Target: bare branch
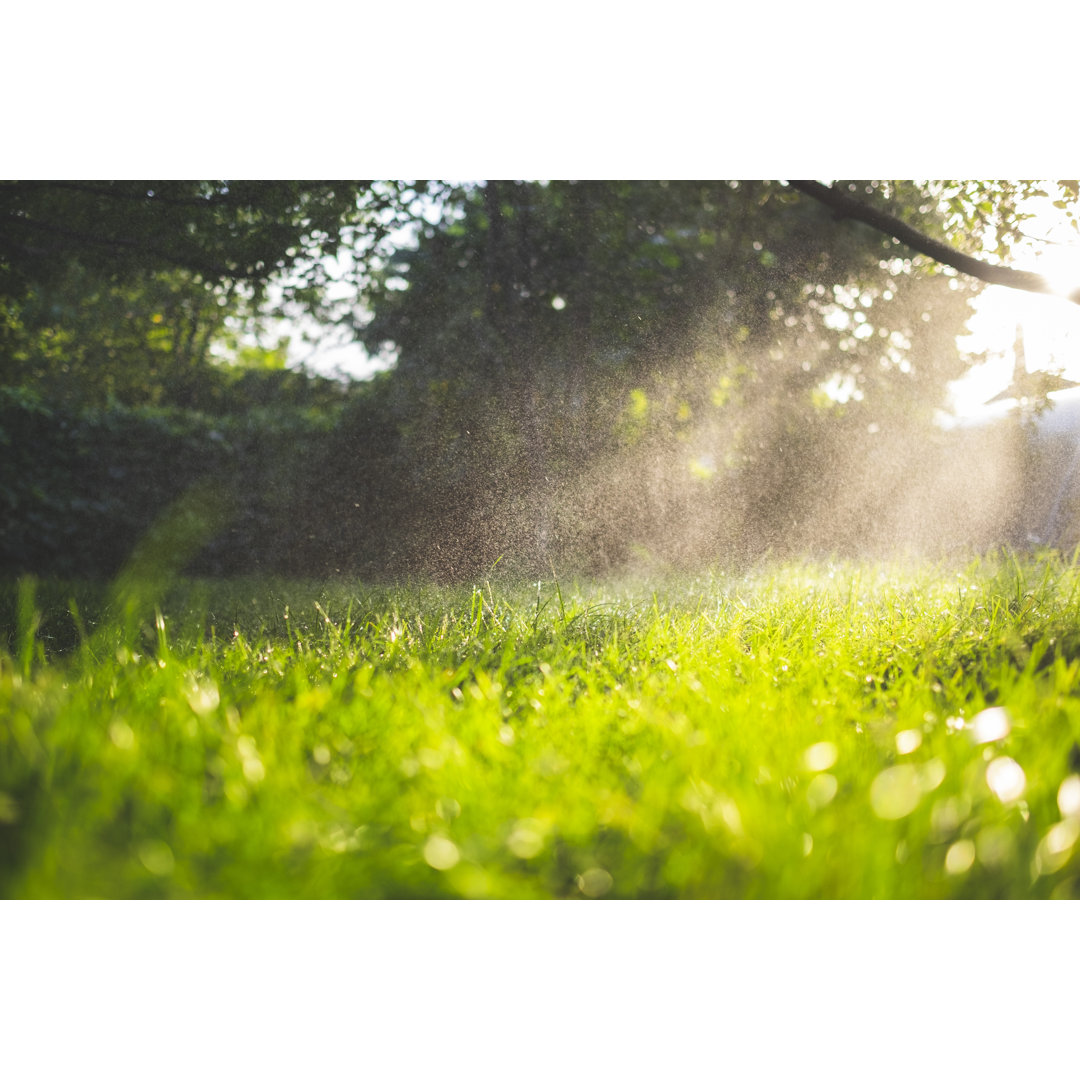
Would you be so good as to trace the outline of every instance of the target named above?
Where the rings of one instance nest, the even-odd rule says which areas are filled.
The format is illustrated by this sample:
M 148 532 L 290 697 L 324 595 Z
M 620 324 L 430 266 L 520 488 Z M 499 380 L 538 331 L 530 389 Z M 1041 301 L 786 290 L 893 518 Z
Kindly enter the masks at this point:
M 908 247 L 937 261 L 990 284 L 997 284 L 1021 290 L 1052 295 L 1064 295 L 1053 288 L 1045 277 L 1032 272 L 992 265 L 957 251 L 948 245 L 935 240 L 890 214 L 869 206 L 845 193 L 815 181 L 794 181 L 787 181 L 791 187 L 829 207 L 839 216 L 860 221 L 897 240 Z M 1068 300 L 1080 305 L 1080 287 L 1067 295 Z

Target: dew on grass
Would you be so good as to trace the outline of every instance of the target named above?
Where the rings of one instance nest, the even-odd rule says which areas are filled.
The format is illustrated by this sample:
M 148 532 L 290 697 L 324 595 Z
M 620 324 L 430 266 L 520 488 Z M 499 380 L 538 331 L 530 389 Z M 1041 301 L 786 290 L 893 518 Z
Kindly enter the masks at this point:
M 321 766 L 329 764 L 331 757 L 331 751 L 325 744 L 317 744 L 312 751 L 312 757 L 315 763 Z
M 886 769 L 877 775 L 871 785 L 870 798 L 872 809 L 877 816 L 886 820 L 897 820 L 908 815 L 918 806 L 923 790 L 918 769 L 911 765 L 898 765 Z
M 988 765 L 986 771 L 986 783 L 1001 803 L 1011 803 L 1019 799 L 1025 790 L 1026 778 L 1022 767 L 1010 757 L 995 757 Z
M 423 848 L 423 856 L 426 863 L 434 869 L 444 871 L 451 869 L 459 862 L 460 856 L 457 846 L 448 838 L 437 834 L 429 837 Z
M 901 755 L 907 755 L 917 750 L 922 743 L 922 733 L 916 729 L 906 729 L 896 733 L 895 742 L 897 753 Z
M 513 745 L 515 738 L 515 734 L 513 729 L 510 725 L 502 724 L 498 734 L 499 741 L 504 745 L 509 746 Z
M 948 874 L 955 875 L 966 873 L 974 863 L 976 851 L 975 845 L 970 839 L 961 839 L 952 844 L 947 851 L 945 859 L 945 869 Z
M 1080 818 L 1080 775 L 1073 774 L 1063 780 L 1058 790 L 1057 801 L 1060 812 L 1064 818 Z
M 594 867 L 587 870 L 576 878 L 576 884 L 584 896 L 591 899 L 600 898 L 609 892 L 613 884 L 613 876 L 606 870 L 599 867 Z
M 973 718 L 970 728 L 970 734 L 973 742 L 977 745 L 1000 741 L 1007 737 L 1011 730 L 1011 723 L 1008 711 L 1002 707 L 992 707 L 981 711 Z
M 838 757 L 838 749 L 834 743 L 827 741 L 821 741 L 810 746 L 804 751 L 803 759 L 806 770 L 814 772 L 824 772 L 834 765 Z

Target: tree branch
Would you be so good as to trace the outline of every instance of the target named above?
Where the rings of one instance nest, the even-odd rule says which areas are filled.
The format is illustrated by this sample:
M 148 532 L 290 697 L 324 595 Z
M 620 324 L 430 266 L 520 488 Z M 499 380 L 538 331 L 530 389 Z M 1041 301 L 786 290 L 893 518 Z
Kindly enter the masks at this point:
M 990 284 L 997 284 L 1025 291 L 1054 295 L 1063 295 L 1053 288 L 1045 277 L 1039 274 L 1007 267 L 995 266 L 957 251 L 953 248 L 930 237 L 893 216 L 868 205 L 838 190 L 815 181 L 794 181 L 787 181 L 791 187 L 829 207 L 839 216 L 858 220 L 897 240 L 908 247 L 937 261 Z M 1080 287 L 1067 294 L 1067 300 L 1080 304 Z

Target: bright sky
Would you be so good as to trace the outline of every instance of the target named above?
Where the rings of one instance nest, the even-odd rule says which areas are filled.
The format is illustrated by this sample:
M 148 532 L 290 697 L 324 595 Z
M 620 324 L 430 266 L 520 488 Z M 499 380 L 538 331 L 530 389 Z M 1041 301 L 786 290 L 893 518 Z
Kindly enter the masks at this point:
M 975 303 L 976 312 L 969 323 L 970 335 L 957 340 L 964 351 L 997 353 L 952 386 L 951 402 L 960 416 L 979 415 L 983 403 L 1005 388 L 1012 379 L 1014 363 L 1013 344 L 1018 323 L 1022 328 L 1028 370 L 1056 369 L 1069 378 L 1080 381 L 1080 306 L 1057 296 L 1029 293 L 1002 286 L 987 286 Z M 1064 291 L 1080 285 L 1080 238 L 1054 209 L 1047 205 L 1035 209 L 1038 215 L 1026 223 L 1025 232 L 1034 237 L 1049 238 L 1057 243 L 1032 245 L 1015 252 L 1009 266 L 1042 273 Z M 1035 200 L 1036 205 L 1049 200 Z

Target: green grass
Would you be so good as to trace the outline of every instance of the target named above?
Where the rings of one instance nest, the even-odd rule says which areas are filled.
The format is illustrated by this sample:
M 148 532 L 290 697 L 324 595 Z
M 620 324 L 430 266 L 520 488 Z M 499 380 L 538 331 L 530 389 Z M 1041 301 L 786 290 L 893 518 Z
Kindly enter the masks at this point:
M 963 567 L 791 565 L 744 578 L 715 575 L 656 586 L 483 585 L 473 589 L 330 587 L 268 582 L 181 582 L 155 595 L 132 588 L 107 595 L 47 581 L 8 587 L 9 648 L 0 653 L 0 894 L 10 897 L 982 898 L 1072 896 L 1080 893 L 1080 742 L 1080 570 L 1053 557 L 1024 563 L 1006 556 Z

